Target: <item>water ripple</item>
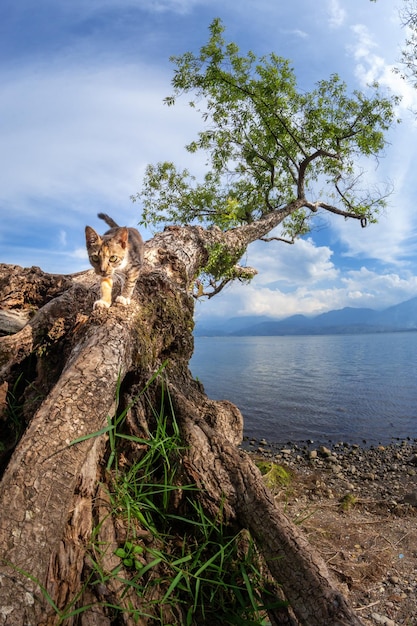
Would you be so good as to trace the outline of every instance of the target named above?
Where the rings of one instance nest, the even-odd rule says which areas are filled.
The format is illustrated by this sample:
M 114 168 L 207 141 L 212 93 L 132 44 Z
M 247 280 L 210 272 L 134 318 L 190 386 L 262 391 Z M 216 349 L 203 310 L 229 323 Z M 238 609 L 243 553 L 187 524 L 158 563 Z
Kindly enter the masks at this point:
M 351 443 L 365 440 L 369 443 L 388 443 L 394 438 L 417 438 L 417 332 L 384 334 L 284 337 L 243 337 L 195 338 L 195 353 L 190 363 L 193 374 L 202 381 L 209 396 L 215 399 L 229 399 L 241 409 L 245 419 L 245 434 L 250 437 L 263 438 L 273 442 L 298 441 L 309 439 L 328 440 L 341 440 Z

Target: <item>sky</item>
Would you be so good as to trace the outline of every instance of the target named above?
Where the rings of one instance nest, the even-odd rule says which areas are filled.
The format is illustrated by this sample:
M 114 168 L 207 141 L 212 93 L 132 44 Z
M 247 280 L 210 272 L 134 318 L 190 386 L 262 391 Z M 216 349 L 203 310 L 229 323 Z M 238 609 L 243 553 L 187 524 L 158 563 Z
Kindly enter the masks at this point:
M 406 34 L 399 16 L 402 0 L 291 0 L 58 0 L 1 0 L 0 15 L 0 262 L 28 266 L 38 266 L 50 273 L 71 273 L 89 268 L 84 239 L 85 224 L 104 230 L 97 213 L 104 210 L 122 225 L 136 226 L 140 219 L 141 203 L 132 203 L 130 197 L 140 190 L 146 164 L 172 160 L 180 167 L 196 168 L 195 157 L 183 149 L 203 127 L 199 116 L 187 106 L 187 97 L 169 108 L 162 101 L 172 93 L 171 82 L 174 67 L 168 57 L 190 51 L 197 53 L 209 36 L 208 26 L 215 17 L 223 19 L 226 40 L 235 42 L 243 55 L 251 50 L 258 56 L 273 52 L 291 60 L 300 88 L 313 89 L 315 82 L 338 73 L 351 90 L 365 89 L 374 80 L 403 98 L 397 112 L 403 123 L 393 126 L 388 135 L 389 144 L 382 159 L 368 163 L 365 179 L 371 187 L 377 181 L 386 181 L 394 188 L 387 207 L 378 224 L 361 229 L 356 221 L 329 218 L 322 220 L 320 227 L 293 245 L 257 242 L 251 245 L 244 260 L 260 272 L 250 285 L 233 284 L 211 300 L 196 303 L 197 319 L 260 314 L 280 318 L 299 313 L 313 315 L 347 306 L 381 309 L 417 296 L 417 222 L 416 199 L 417 121 L 411 110 L 417 107 L 417 92 L 394 72 Z M 146 240 L 153 233 L 140 229 Z

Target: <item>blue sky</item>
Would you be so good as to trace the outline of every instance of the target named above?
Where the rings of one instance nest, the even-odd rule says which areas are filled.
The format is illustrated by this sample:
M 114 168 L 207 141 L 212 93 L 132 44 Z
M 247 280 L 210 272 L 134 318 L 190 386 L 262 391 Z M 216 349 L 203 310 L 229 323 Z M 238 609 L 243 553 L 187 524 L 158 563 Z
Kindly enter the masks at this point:
M 173 68 L 168 56 L 198 50 L 208 37 L 208 27 L 214 16 L 223 19 L 227 39 L 238 43 L 242 53 L 252 50 L 259 55 L 274 52 L 291 60 L 301 88 L 308 89 L 335 71 L 353 88 L 366 89 L 366 84 L 375 79 L 404 98 L 398 112 L 403 122 L 390 131 L 387 153 L 377 164 L 369 162 L 366 179 L 371 187 L 376 180 L 387 181 L 395 187 L 388 206 L 378 225 L 362 229 L 355 223 L 326 217 L 322 227 L 295 245 L 253 243 L 245 260 L 260 271 L 250 286 L 233 285 L 209 302 L 196 304 L 198 317 L 261 314 L 282 317 L 296 313 L 313 314 L 346 306 L 387 307 L 417 295 L 417 180 L 415 176 L 417 149 L 417 123 L 409 108 L 417 106 L 417 92 L 393 73 L 405 35 L 398 14 L 403 0 L 323 0 L 315 3 L 309 0 L 135 0 L 2 0 L 0 7 L 0 262 L 29 266 L 36 265 L 51 273 L 70 273 L 89 268 L 84 246 L 84 225 L 103 229 L 96 212 L 105 210 L 120 224 L 136 225 L 140 217 L 140 205 L 131 203 L 130 196 L 139 190 L 146 164 L 171 159 L 180 166 L 199 167 L 183 148 L 202 127 L 198 115 L 187 107 L 187 99 L 168 109 L 162 99 L 170 94 Z

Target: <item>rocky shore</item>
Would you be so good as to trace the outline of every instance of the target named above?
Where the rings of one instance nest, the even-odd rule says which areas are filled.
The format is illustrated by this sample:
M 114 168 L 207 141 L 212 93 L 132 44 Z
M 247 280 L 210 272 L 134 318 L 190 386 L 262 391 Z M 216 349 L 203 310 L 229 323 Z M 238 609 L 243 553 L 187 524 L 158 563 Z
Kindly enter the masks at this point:
M 308 441 L 304 444 L 298 444 L 279 446 L 269 443 L 265 440 L 246 440 L 243 447 L 250 452 L 287 466 L 300 472 L 319 470 L 326 473 L 326 482 L 329 488 L 332 486 L 368 496 L 372 493 L 382 498 L 390 499 L 396 503 L 404 499 L 417 507 L 417 441 L 407 440 L 385 446 L 380 445 L 363 448 L 356 444 L 339 443 L 315 446 L 313 441 Z
M 392 626 L 417 626 L 417 440 L 398 441 L 387 446 L 372 446 L 368 448 L 344 443 L 317 445 L 310 441 L 301 444 L 273 445 L 264 440 L 246 439 L 242 445 L 264 469 L 266 479 L 272 475 L 270 463 L 277 465 L 285 471 L 277 474 L 276 482 L 270 483 L 276 498 L 285 508 L 286 514 L 303 527 L 311 543 L 318 549 L 365 624 Z

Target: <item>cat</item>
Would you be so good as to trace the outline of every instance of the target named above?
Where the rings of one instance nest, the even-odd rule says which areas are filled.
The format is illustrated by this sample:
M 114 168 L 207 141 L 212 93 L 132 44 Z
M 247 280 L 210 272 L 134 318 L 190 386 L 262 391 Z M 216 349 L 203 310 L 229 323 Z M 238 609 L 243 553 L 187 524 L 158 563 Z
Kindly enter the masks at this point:
M 101 278 L 101 298 L 94 303 L 94 308 L 101 307 L 107 308 L 111 306 L 112 300 L 113 274 L 121 271 L 124 276 L 124 282 L 121 293 L 116 299 L 116 303 L 126 306 L 130 304 L 132 295 L 143 263 L 144 249 L 144 243 L 140 234 L 135 228 L 121 227 L 111 218 L 107 214 L 99 213 L 98 217 L 106 222 L 110 228 L 102 237 L 90 226 L 85 227 L 86 244 L 89 260 L 95 271 Z

